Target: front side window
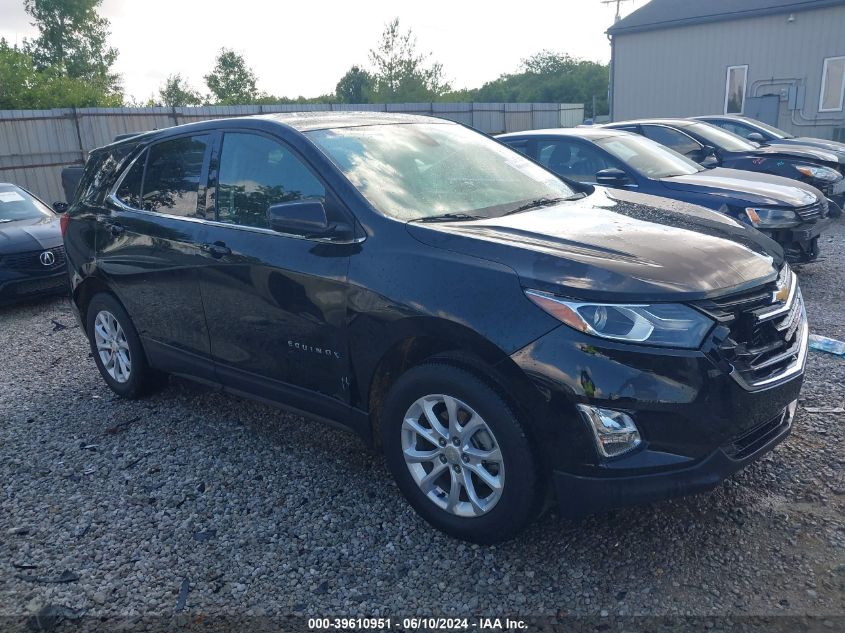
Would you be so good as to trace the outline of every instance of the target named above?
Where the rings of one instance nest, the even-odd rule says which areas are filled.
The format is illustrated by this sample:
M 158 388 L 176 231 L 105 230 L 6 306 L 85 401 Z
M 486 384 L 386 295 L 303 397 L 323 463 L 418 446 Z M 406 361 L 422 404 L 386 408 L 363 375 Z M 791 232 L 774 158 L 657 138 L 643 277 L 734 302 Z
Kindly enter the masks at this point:
M 845 99 L 845 56 L 828 58 L 824 60 L 819 112 L 839 111 L 843 111 L 843 102 Z
M 310 131 L 305 133 L 339 168 L 356 188 L 384 215 L 407 221 L 420 220 L 446 214 L 462 214 L 483 217 L 499 216 L 540 199 L 566 198 L 574 195 L 574 191 L 554 175 L 517 152 L 481 134 L 457 125 L 445 123 L 375 125 Z
M 158 143 L 150 147 L 143 183 L 142 203 L 145 210 L 187 217 L 197 217 L 197 198 L 200 180 L 206 155 L 209 148 L 209 139 L 206 135 L 179 138 Z
M 267 209 L 271 205 L 299 200 L 325 200 L 326 192 L 324 186 L 292 151 L 277 141 L 260 135 L 248 133 L 225 133 L 220 161 L 217 196 L 218 221 L 252 227 L 269 228 Z
M 726 78 L 725 101 L 724 114 L 742 114 L 744 109 L 747 73 L 748 65 L 728 67 Z
M 539 145 L 539 162 L 559 175 L 581 182 L 596 183 L 595 175 L 598 171 L 612 167 L 609 161 L 597 151 L 581 143 L 563 140 L 556 141 L 541 141 Z
M 697 152 L 701 149 L 701 145 L 691 137 L 679 131 L 665 126 L 655 125 L 643 125 L 642 128 L 645 136 L 682 154 L 687 155 Z
M 746 137 L 756 130 L 744 124 L 738 123 L 734 121 L 720 120 L 716 120 L 709 123 L 739 136 Z
M 731 152 L 742 152 L 754 150 L 757 146 L 746 139 L 721 128 L 705 123 L 697 122 L 689 125 L 686 129 L 704 139 L 704 142 L 715 147 Z

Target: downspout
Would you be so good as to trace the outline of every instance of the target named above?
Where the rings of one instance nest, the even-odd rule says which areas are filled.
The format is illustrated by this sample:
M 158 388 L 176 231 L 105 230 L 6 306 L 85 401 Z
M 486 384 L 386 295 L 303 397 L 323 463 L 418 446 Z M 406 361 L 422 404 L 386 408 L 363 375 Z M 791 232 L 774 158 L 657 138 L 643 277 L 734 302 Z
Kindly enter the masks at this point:
M 606 33 L 611 49 L 611 56 L 609 72 L 608 97 L 609 120 L 614 122 L 614 85 L 615 63 L 615 43 L 614 38 L 610 33 Z M 594 111 L 593 116 L 595 122 L 595 113 Z

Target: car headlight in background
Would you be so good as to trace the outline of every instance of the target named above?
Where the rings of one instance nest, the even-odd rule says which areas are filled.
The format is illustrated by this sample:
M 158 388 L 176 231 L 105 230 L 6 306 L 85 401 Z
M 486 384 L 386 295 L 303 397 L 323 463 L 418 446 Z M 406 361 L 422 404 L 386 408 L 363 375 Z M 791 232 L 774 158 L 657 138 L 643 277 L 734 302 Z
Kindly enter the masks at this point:
M 746 208 L 745 213 L 752 225 L 757 228 L 786 228 L 795 226 L 800 224 L 801 220 L 794 210 L 788 209 Z
M 542 291 L 526 290 L 525 295 L 542 309 L 564 323 L 577 330 L 606 339 L 666 347 L 694 349 L 699 347 L 713 324 L 712 320 L 694 309 L 682 304 L 607 304 L 570 301 Z
M 820 166 L 798 165 L 800 166 L 795 166 L 798 172 L 807 177 L 813 178 L 827 182 L 834 182 L 842 178 L 842 175 L 837 171 L 831 168 Z

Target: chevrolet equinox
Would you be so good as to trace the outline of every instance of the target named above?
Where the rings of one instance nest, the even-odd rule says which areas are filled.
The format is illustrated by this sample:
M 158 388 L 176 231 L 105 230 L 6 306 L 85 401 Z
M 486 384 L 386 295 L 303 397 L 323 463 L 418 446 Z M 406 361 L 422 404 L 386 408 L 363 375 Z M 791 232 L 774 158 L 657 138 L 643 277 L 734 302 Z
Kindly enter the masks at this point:
M 570 183 L 485 135 L 448 121 L 414 116 L 349 112 L 272 115 L 188 124 L 137 136 L 93 151 L 75 200 L 62 221 L 73 301 L 104 382 L 120 396 L 139 398 L 174 373 L 341 425 L 382 450 L 398 486 L 420 516 L 451 535 L 485 544 L 510 538 L 526 526 L 549 499 L 556 499 L 562 515 L 578 516 L 622 505 L 705 491 L 769 450 L 789 434 L 804 373 L 808 332 L 801 292 L 779 246 L 754 228 L 700 207 L 634 192 Z

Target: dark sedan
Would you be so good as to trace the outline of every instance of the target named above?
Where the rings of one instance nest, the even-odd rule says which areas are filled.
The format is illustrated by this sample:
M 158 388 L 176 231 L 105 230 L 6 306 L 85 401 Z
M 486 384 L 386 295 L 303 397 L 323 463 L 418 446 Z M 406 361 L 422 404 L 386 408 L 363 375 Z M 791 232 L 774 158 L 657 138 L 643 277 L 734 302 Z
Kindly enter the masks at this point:
M 581 182 L 637 191 L 700 205 L 726 214 L 740 221 L 754 226 L 780 243 L 789 259 L 796 262 L 811 261 L 819 255 L 818 237 L 827 223 L 828 205 L 822 193 L 810 185 L 785 178 L 719 167 L 709 170 L 671 149 L 638 135 L 603 128 L 545 129 L 498 136 L 502 142 L 536 160 L 559 175 Z
M 845 179 L 839 171 L 839 163 L 836 155 L 823 150 L 804 146 L 772 146 L 760 147 L 730 132 L 704 122 L 685 119 L 651 119 L 610 123 L 602 127 L 628 131 L 643 135 L 668 147 L 707 167 L 718 166 L 782 176 L 808 183 L 819 189 L 841 208 L 845 200 Z
M 12 184 L 0 183 L 0 305 L 6 304 L 42 295 L 67 292 L 67 279 L 64 248 L 60 228 L 60 219 L 49 207 L 27 191 Z
M 714 125 L 754 142 L 764 145 L 800 145 L 819 149 L 836 154 L 840 164 L 840 171 L 845 175 L 845 143 L 824 139 L 792 135 L 785 131 L 752 118 L 735 115 L 710 115 L 691 118 Z

